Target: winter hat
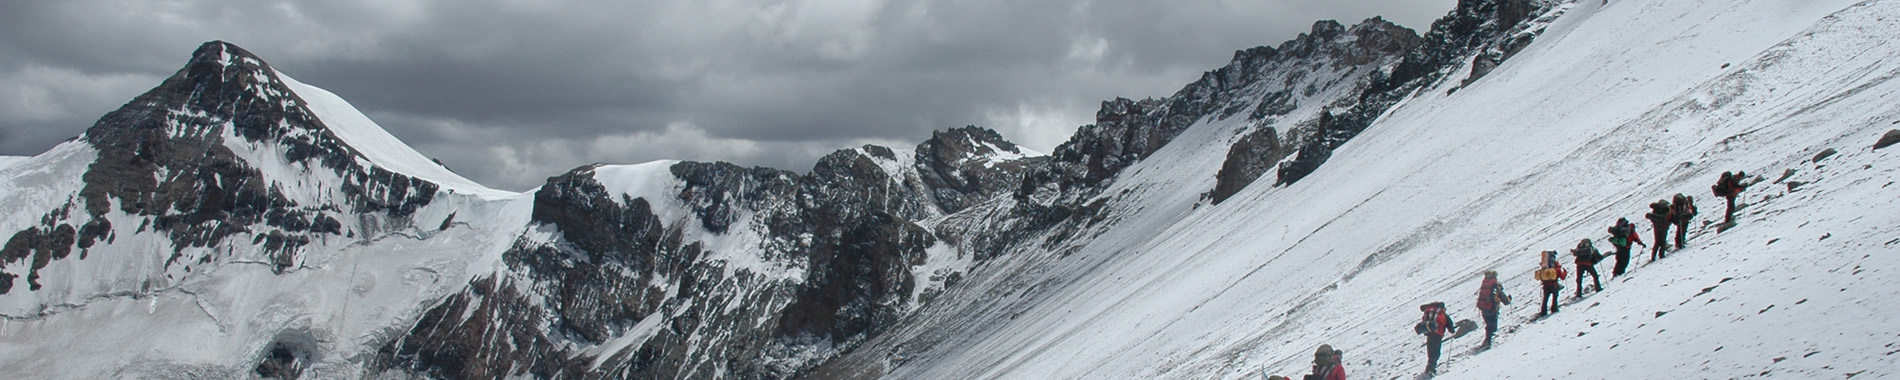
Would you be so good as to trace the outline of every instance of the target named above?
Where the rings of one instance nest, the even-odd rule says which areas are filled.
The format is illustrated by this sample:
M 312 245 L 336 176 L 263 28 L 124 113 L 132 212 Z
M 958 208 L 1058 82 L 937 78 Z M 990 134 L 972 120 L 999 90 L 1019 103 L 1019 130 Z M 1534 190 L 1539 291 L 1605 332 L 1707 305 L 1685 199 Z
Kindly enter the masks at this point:
M 1487 278 L 1496 278 L 1498 273 L 1494 270 L 1486 270 L 1483 275 Z

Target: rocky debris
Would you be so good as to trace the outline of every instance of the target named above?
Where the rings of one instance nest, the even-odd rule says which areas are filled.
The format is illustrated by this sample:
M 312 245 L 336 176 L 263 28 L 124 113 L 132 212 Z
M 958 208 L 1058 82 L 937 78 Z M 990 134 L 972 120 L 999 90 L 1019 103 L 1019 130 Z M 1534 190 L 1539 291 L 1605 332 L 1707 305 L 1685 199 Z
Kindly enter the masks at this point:
M 1279 162 L 1289 154 L 1289 149 L 1281 144 L 1275 128 L 1257 128 L 1232 145 L 1220 171 L 1216 174 L 1217 184 L 1211 196 L 1213 204 L 1218 204 L 1230 197 L 1266 173 L 1276 168 Z
M 1826 148 L 1815 155 L 1811 158 L 1810 162 L 1817 163 L 1838 153 L 1838 151 L 1832 148 Z
M 1890 146 L 1900 142 L 1900 130 L 1891 130 L 1886 133 L 1873 145 L 1873 149 L 1876 150 Z

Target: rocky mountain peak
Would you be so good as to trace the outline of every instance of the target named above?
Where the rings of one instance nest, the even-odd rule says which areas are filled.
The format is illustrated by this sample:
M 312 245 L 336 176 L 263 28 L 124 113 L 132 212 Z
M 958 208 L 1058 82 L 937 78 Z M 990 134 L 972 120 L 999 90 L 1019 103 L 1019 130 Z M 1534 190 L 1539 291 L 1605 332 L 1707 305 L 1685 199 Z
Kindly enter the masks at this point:
M 1028 157 L 1024 151 L 993 130 L 974 126 L 935 131 L 931 138 L 916 146 L 915 161 L 921 178 L 939 207 L 945 213 L 955 213 L 1020 184 L 1022 171 L 1028 165 L 1042 159 Z
M 280 272 L 300 266 L 299 249 L 327 235 L 344 236 L 370 235 L 406 225 L 406 216 L 433 200 L 439 185 L 376 166 L 334 133 L 293 87 L 266 62 L 236 45 L 216 40 L 199 46 L 185 66 L 159 85 L 98 120 L 79 140 L 97 150 L 96 158 L 81 175 L 84 185 L 70 203 L 48 211 L 39 225 L 15 232 L 0 253 L 0 265 L 32 259 L 36 271 L 27 277 L 32 289 L 39 289 L 37 269 L 75 249 L 83 256 L 93 244 L 116 237 L 113 225 L 139 226 L 138 233 L 157 233 L 172 243 L 160 277 L 183 277 L 197 268 L 226 260 L 260 260 Z M 262 252 L 263 257 L 227 257 L 232 250 L 215 248 L 224 244 L 247 245 L 241 252 Z M 372 231 L 359 226 L 361 213 L 389 219 L 374 223 Z M 0 275 L 0 295 L 6 292 L 12 279 Z

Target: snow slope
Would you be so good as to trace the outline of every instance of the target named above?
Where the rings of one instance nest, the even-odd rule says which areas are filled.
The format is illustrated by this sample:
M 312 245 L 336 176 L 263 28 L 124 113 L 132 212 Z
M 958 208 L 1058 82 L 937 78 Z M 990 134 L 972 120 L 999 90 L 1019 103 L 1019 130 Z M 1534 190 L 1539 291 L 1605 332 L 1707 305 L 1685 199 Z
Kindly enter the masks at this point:
M 31 158 L 31 156 L 0 156 L 0 169 L 4 169 L 12 166 Z
M 308 108 L 324 121 L 326 127 L 377 166 L 396 172 L 437 183 L 446 189 L 492 197 L 508 197 L 517 193 L 491 189 L 455 174 L 396 138 L 342 98 L 326 90 L 299 82 L 280 72 L 274 74 L 305 101 Z
M 1891 47 L 1900 1 L 1578 1 L 1530 47 L 1473 85 L 1448 94 L 1456 77 L 1407 101 L 1339 150 L 1324 168 L 1290 188 L 1251 186 L 1220 206 L 1149 202 L 1120 226 L 1063 259 L 1088 263 L 1025 271 L 1026 288 L 969 289 L 958 297 L 994 299 L 1006 311 L 976 322 L 925 321 L 956 326 L 958 339 L 922 353 L 903 353 L 893 378 L 1255 378 L 1263 371 L 1296 376 L 1304 372 L 1313 347 L 1325 342 L 1345 351 L 1351 379 L 1410 378 L 1424 369 L 1423 339 L 1409 332 L 1419 303 L 1447 301 L 1457 318 L 1476 318 L 1472 297 L 1481 271 L 1496 268 L 1519 303 L 1506 312 L 1500 348 L 1472 356 L 1476 338 L 1450 342 L 1444 378 L 1715 378 L 1762 374 L 1806 378 L 1854 373 L 1876 377 L 1895 376 L 1894 335 L 1885 316 L 1900 311 L 1882 271 L 1893 270 L 1900 229 L 1894 169 L 1900 150 L 1869 151 L 1872 142 L 1900 119 L 1893 97 L 1900 94 L 1900 51 Z M 1706 222 L 1696 224 L 1689 248 L 1605 285 L 1611 289 L 1544 321 L 1532 322 L 1534 251 L 1571 247 L 1578 238 L 1599 238 L 1616 217 L 1639 219 L 1646 203 L 1678 192 L 1702 197 L 1721 171 L 1738 169 L 1774 177 L 1791 168 L 1804 188 L 1766 181 L 1748 192 L 1738 228 L 1717 235 Z M 1221 138 L 1199 125 L 1132 170 L 1132 183 L 1176 183 L 1182 193 L 1206 181 L 1166 156 L 1195 157 L 1194 142 Z M 1703 221 L 1721 213 L 1718 202 L 1702 199 Z M 1841 152 L 1818 164 L 1806 162 L 1827 147 Z

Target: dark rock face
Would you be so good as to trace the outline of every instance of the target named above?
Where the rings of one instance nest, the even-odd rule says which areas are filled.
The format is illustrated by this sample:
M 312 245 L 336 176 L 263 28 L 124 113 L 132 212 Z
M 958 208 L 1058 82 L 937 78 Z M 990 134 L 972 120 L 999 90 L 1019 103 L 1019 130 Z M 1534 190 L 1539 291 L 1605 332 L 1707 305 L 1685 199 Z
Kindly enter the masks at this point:
M 1299 147 L 1296 158 L 1279 168 L 1277 184 L 1292 184 L 1310 174 L 1329 158 L 1333 150 L 1363 131 L 1388 109 L 1421 88 L 1428 87 L 1441 80 L 1468 57 L 1474 57 L 1472 82 L 1528 45 L 1540 30 L 1526 30 L 1529 17 L 1544 10 L 1543 5 L 1531 0 L 1462 0 L 1451 13 L 1433 23 L 1432 30 L 1423 37 L 1423 44 L 1405 53 L 1404 58 L 1388 73 L 1374 73 L 1370 83 L 1358 92 L 1357 103 L 1329 110 L 1315 121 L 1311 138 L 1295 142 Z
M 1218 204 L 1253 182 L 1262 175 L 1277 168 L 1281 160 L 1290 154 L 1299 139 L 1311 139 L 1324 121 L 1307 120 L 1297 123 L 1282 136 L 1277 128 L 1263 126 L 1281 123 L 1280 119 L 1299 108 L 1298 99 L 1305 99 L 1318 106 L 1328 108 L 1350 105 L 1358 99 L 1315 96 L 1337 86 L 1355 86 L 1347 93 L 1356 94 L 1370 84 L 1370 76 L 1377 74 L 1380 68 L 1422 45 L 1424 40 L 1408 29 L 1374 18 L 1348 28 L 1332 21 L 1316 22 L 1310 31 L 1275 48 L 1262 47 L 1239 52 L 1230 68 L 1246 72 L 1247 92 L 1255 94 L 1256 103 L 1248 103 L 1246 97 L 1236 97 L 1231 108 L 1251 106 L 1254 110 L 1249 116 L 1249 120 L 1261 125 L 1231 146 L 1211 196 L 1213 202 Z M 1327 118 L 1326 112 L 1321 112 L 1319 119 Z
M 671 279 L 691 284 L 685 274 L 702 253 L 699 244 L 684 244 L 679 225 L 665 227 L 646 199 L 611 195 L 594 177 L 593 167 L 585 167 L 552 178 L 536 193 L 532 217 L 535 222 L 560 228 L 560 240 L 542 243 L 523 237 L 502 258 L 515 277 L 477 279 L 468 289 L 431 308 L 405 338 L 383 348 L 379 359 L 388 367 L 403 368 L 445 378 L 488 378 L 526 372 L 544 378 L 586 373 L 593 358 L 574 358 L 561 347 L 566 343 L 601 344 L 661 309 L 669 287 L 653 285 Z M 507 334 L 511 345 L 465 339 L 494 333 Z
M 770 378 L 791 377 L 889 327 L 914 305 L 919 280 L 910 271 L 926 259 L 925 249 L 940 243 L 936 235 L 915 222 L 1015 186 L 1022 161 L 1008 158 L 1020 150 L 990 130 L 968 127 L 938 133 L 919 147 L 908 167 L 895 150 L 874 146 L 843 150 L 822 158 L 808 175 L 721 163 L 680 162 L 668 169 L 678 184 L 668 200 L 613 194 L 596 179 L 598 167 L 584 167 L 553 178 L 536 193 L 532 221 L 555 232 L 552 240 L 524 235 L 504 254 L 505 276 L 478 279 L 465 290 L 430 308 L 402 337 L 381 348 L 373 367 L 450 378 L 481 378 L 520 373 L 545 378 Z M 740 267 L 708 248 L 707 239 L 757 235 L 756 252 L 739 252 L 771 268 Z M 636 333 L 646 338 L 619 350 L 599 349 Z M 688 219 L 661 219 L 663 207 L 683 207 Z M 504 334 L 509 345 L 469 338 Z
M 119 223 L 136 223 L 167 235 L 174 246 L 167 265 L 191 260 L 210 261 L 212 257 L 183 258 L 186 248 L 213 247 L 233 235 L 250 234 L 281 272 L 296 265 L 298 249 L 320 235 L 345 233 L 338 218 L 344 215 L 381 213 L 393 217 L 405 216 L 432 200 L 437 185 L 359 163 L 361 155 L 332 134 L 266 63 L 235 45 L 210 41 L 199 48 L 185 67 L 158 86 L 100 119 L 81 139 L 99 150 L 97 159 L 83 176 L 84 186 L 78 196 L 82 214 L 63 209 L 39 227 L 15 233 L 3 255 L 7 264 L 29 257 L 61 258 L 74 246 L 83 251 L 108 235 L 112 221 L 106 217 L 114 208 L 137 219 Z M 225 145 L 226 131 L 246 142 L 278 148 L 282 161 L 340 176 L 340 205 L 301 204 L 289 198 L 252 164 Z M 80 225 L 77 235 L 58 232 L 72 229 Z M 11 287 L 0 283 L 0 293 Z
M 1067 238 L 1079 226 L 1100 220 L 1101 205 L 1085 203 L 1109 185 L 1122 170 L 1154 153 L 1196 122 L 1243 116 L 1260 127 L 1282 122 L 1278 119 L 1300 108 L 1301 101 L 1312 101 L 1329 107 L 1346 107 L 1362 100 L 1355 97 L 1337 99 L 1324 97 L 1336 86 L 1370 87 L 1380 68 L 1421 47 L 1426 41 L 1410 30 L 1375 17 L 1350 28 L 1333 21 L 1317 21 L 1308 32 L 1276 47 L 1258 47 L 1237 52 L 1229 65 L 1207 73 L 1168 98 L 1136 101 L 1123 98 L 1105 102 L 1097 115 L 1097 123 L 1081 127 L 1069 141 L 1056 148 L 1048 162 L 1030 167 L 1015 194 L 1016 204 L 1003 223 L 1001 237 L 983 236 L 974 248 L 983 258 L 1025 238 L 1057 227 L 1045 246 Z M 1222 166 L 1233 168 L 1220 176 L 1222 200 L 1265 173 L 1260 165 L 1273 165 L 1303 143 L 1323 134 L 1318 122 L 1301 122 L 1271 139 L 1252 137 L 1229 154 L 1236 161 Z
M 1015 157 L 1024 154 L 1017 146 L 1005 140 L 996 131 L 972 126 L 935 132 L 930 139 L 916 146 L 915 160 L 924 184 L 933 190 L 931 195 L 942 213 L 954 213 L 991 198 L 999 192 L 1012 189 L 1020 184 L 1024 167 L 1040 162 L 1041 158 L 1013 160 L 997 160 L 998 156 Z
M 1238 192 L 1263 174 L 1277 167 L 1278 162 L 1289 154 L 1289 150 L 1280 143 L 1275 128 L 1261 128 L 1253 131 L 1232 146 L 1221 169 L 1216 175 L 1217 183 L 1212 195 L 1213 204 L 1218 204 Z

